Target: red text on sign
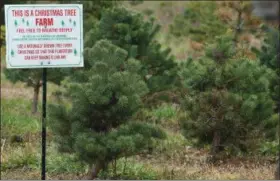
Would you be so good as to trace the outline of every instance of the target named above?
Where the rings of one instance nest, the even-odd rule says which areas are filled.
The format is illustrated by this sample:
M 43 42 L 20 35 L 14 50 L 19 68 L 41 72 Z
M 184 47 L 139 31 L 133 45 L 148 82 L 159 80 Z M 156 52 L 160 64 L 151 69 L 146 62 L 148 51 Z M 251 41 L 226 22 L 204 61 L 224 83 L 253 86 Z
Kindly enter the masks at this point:
M 36 18 L 35 21 L 36 26 L 53 26 L 54 23 L 53 18 Z

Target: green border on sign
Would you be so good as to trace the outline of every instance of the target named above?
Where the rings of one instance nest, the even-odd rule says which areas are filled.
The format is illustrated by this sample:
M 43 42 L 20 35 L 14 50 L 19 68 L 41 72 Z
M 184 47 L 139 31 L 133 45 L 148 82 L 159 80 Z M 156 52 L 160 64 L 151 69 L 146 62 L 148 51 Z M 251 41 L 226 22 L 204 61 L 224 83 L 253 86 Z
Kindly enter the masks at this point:
M 13 7 L 34 7 L 32 8 L 39 7 L 60 7 L 58 8 L 65 7 L 77 7 L 79 10 L 80 22 L 80 50 L 81 54 L 80 57 L 83 57 L 83 50 L 82 52 L 83 44 L 83 31 L 82 27 L 83 25 L 83 21 L 81 21 L 83 17 L 82 18 L 82 13 L 83 13 L 80 7 L 81 6 L 73 5 L 60 5 L 62 6 L 54 5 L 35 5 L 37 6 L 31 5 L 12 5 L 8 7 L 7 10 L 5 8 L 5 15 L 7 11 L 7 15 L 8 14 L 8 10 Z M 56 68 L 69 67 L 80 67 L 84 66 L 79 64 L 83 61 L 83 58 L 81 58 L 79 63 L 77 64 L 72 64 L 54 65 L 49 65 L 45 66 L 39 65 L 19 65 L 15 66 L 11 64 L 10 60 L 9 49 L 6 49 L 6 62 L 11 66 L 8 68 L 51 68 L 58 67 Z M 5 25 L 6 23 L 7 33 L 9 29 L 8 19 L 8 16 L 6 15 L 6 20 Z M 10 48 L 9 41 L 7 41 L 8 45 Z M 5 39 L 9 40 L 7 35 L 7 38 Z

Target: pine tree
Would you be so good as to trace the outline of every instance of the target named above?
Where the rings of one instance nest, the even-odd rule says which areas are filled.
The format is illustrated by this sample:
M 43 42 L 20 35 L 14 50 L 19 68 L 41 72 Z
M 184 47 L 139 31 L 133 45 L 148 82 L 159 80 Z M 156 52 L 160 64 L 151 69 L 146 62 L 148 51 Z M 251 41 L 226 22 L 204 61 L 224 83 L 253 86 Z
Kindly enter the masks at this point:
M 75 152 L 79 158 L 90 166 L 94 165 L 91 170 L 91 179 L 96 178 L 101 170 L 106 170 L 108 164 L 122 157 L 127 157 L 141 152 L 147 148 L 152 147 L 153 138 L 157 138 L 161 139 L 165 138 L 165 133 L 158 128 L 142 122 L 136 122 L 130 119 L 132 115 L 136 112 L 141 105 L 141 96 L 145 95 L 149 90 L 140 75 L 141 64 L 136 60 L 132 58 L 127 59 L 128 53 L 124 50 L 113 44 L 107 40 L 100 40 L 92 47 L 87 49 L 85 56 L 91 67 L 80 73 L 87 78 L 80 82 L 76 82 L 70 81 L 67 85 L 67 92 L 70 98 L 71 104 L 71 109 L 61 105 L 50 105 L 51 118 L 52 122 L 51 125 L 54 132 L 57 136 L 57 141 L 60 146 L 60 151 Z
M 274 103 L 270 96 L 270 82 L 275 76 L 274 72 L 266 67 L 261 65 L 259 61 L 246 58 L 233 58 L 235 54 L 234 45 L 232 41 L 232 37 L 225 37 L 224 36 L 216 38 L 216 43 L 209 45 L 206 51 L 206 56 L 198 60 L 189 59 L 183 67 L 180 74 L 184 87 L 189 88 L 189 95 L 186 97 L 184 107 L 189 116 L 181 118 L 182 127 L 185 137 L 191 137 L 198 138 L 198 144 L 205 143 L 212 144 L 211 155 L 215 158 L 222 149 L 229 149 L 233 151 L 249 151 L 250 147 L 257 143 L 255 139 L 261 138 L 263 134 L 268 138 L 275 138 L 277 121 L 273 115 Z
M 128 51 L 128 57 L 134 58 L 140 61 L 142 66 L 141 69 L 141 74 L 148 86 L 151 92 L 164 90 L 173 86 L 176 80 L 176 75 L 177 65 L 175 62 L 174 57 L 170 54 L 171 50 L 170 48 L 163 50 L 161 46 L 155 39 L 155 35 L 159 32 L 160 26 L 155 24 L 153 19 L 145 21 L 141 14 L 132 12 L 122 7 L 117 6 L 105 10 L 101 16 L 100 22 L 92 27 L 88 34 L 85 37 L 85 47 L 92 47 L 98 40 L 103 39 L 109 40 L 114 44 Z
M 254 39 L 260 39 L 262 36 L 263 32 L 261 28 L 260 29 L 261 24 L 261 20 L 255 16 L 253 16 L 253 6 L 251 2 L 249 1 L 229 1 L 225 2 L 221 2 L 221 6 L 220 8 L 224 9 L 224 12 L 231 12 L 232 16 L 235 17 L 230 20 L 231 21 L 226 21 L 226 23 L 229 27 L 231 32 L 234 34 L 233 41 L 235 42 L 235 46 L 238 50 L 236 56 L 242 56 L 246 55 L 247 57 L 255 59 L 257 55 L 248 47 L 251 47 L 251 41 Z

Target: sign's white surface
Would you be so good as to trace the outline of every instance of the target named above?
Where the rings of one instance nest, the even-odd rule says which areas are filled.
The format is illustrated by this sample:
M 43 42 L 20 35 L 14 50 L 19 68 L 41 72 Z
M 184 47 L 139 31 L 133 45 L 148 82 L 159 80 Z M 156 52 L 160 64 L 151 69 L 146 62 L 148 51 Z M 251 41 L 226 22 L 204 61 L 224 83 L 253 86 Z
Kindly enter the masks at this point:
M 84 67 L 83 52 L 83 9 L 82 5 L 70 4 L 60 4 L 58 5 L 52 4 L 50 5 L 5 5 L 6 44 L 6 62 L 7 68 L 43 68 L 66 67 Z

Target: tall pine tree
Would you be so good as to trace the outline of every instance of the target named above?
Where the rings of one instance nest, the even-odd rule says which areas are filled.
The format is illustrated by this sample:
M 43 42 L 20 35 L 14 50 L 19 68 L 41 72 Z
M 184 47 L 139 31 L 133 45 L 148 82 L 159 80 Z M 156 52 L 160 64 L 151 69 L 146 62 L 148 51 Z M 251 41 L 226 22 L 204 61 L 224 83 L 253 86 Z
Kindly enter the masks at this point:
M 181 118 L 182 127 L 186 137 L 191 137 L 198 138 L 198 143 L 207 143 L 212 144 L 212 148 L 211 155 L 215 158 L 220 151 L 226 148 L 235 151 L 250 151 L 250 146 L 254 145 L 258 142 L 250 142 L 263 136 L 275 139 L 277 120 L 273 117 L 274 111 L 274 103 L 270 95 L 270 87 L 271 81 L 275 76 L 274 72 L 266 67 L 261 65 L 258 60 L 251 60 L 247 58 L 243 58 L 233 59 L 235 52 L 232 37 L 225 37 L 223 36 L 216 39 L 216 43 L 209 45 L 206 51 L 206 56 L 198 60 L 190 60 L 185 64 L 180 73 L 184 86 L 189 89 L 189 94 L 185 99 L 184 107 L 189 116 Z
M 136 112 L 141 105 L 141 97 L 147 93 L 148 89 L 140 74 L 141 64 L 136 60 L 132 58 L 127 59 L 128 53 L 124 50 L 113 44 L 107 40 L 99 40 L 92 48 L 88 48 L 85 54 L 86 60 L 91 67 L 80 73 L 87 78 L 80 82 L 69 82 L 67 87 L 67 92 L 70 97 L 72 107 L 67 109 L 63 104 L 50 106 L 52 124 L 50 124 L 55 134 L 61 151 L 68 151 L 76 153 L 79 158 L 90 166 L 94 165 L 91 170 L 91 179 L 96 178 L 101 170 L 106 170 L 108 164 L 122 157 L 127 157 L 138 153 L 152 146 L 152 141 L 154 137 L 160 139 L 165 138 L 165 133 L 158 128 L 143 122 L 136 122 L 130 119 L 132 115 Z
M 141 62 L 141 74 L 148 86 L 151 92 L 160 91 L 171 87 L 175 83 L 176 77 L 177 65 L 175 62 L 174 57 L 170 54 L 171 50 L 170 48 L 163 50 L 161 46 L 155 39 L 155 35 L 159 32 L 160 26 L 155 24 L 153 20 L 145 21 L 142 15 L 138 13 L 132 12 L 123 7 L 118 6 L 106 9 L 102 12 L 100 22 L 94 26 L 92 28 L 85 36 L 85 47 L 92 47 L 98 40 L 105 39 L 109 40 L 114 44 L 124 49 L 128 52 L 128 57 L 135 58 Z

